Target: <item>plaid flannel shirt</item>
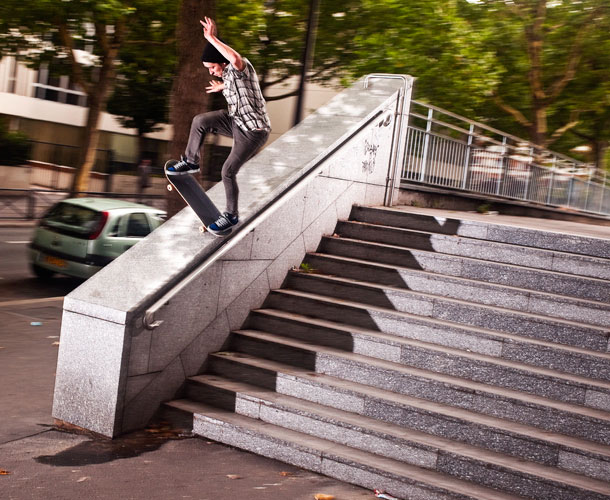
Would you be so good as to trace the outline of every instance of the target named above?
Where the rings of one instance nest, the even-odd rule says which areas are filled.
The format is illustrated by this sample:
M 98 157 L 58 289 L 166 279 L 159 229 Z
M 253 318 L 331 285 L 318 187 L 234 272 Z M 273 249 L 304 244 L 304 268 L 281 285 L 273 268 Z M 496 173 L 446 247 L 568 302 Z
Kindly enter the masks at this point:
M 266 104 L 261 91 L 256 71 L 250 62 L 244 57 L 245 67 L 243 71 L 239 71 L 230 64 L 225 67 L 222 76 L 224 87 L 223 94 L 228 104 L 229 115 L 233 117 L 240 128 L 245 131 L 260 130 L 271 130 L 271 124 L 266 109 Z

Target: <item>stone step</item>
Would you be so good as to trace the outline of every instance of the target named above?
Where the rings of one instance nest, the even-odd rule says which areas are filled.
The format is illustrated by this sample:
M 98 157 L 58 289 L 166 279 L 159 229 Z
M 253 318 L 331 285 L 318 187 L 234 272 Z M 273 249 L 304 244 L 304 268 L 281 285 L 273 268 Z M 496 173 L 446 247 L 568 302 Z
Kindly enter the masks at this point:
M 318 252 L 390 265 L 425 271 L 441 275 L 459 277 L 490 283 L 578 298 L 608 304 L 610 300 L 610 284 L 607 280 L 585 277 L 545 270 L 539 270 L 519 265 L 506 264 L 453 255 L 449 255 L 426 250 L 422 250 L 353 239 L 334 237 L 322 237 Z
M 507 308 L 535 314 L 541 314 L 583 323 L 605 326 L 610 325 L 610 305 L 597 302 L 548 293 L 495 284 L 458 277 L 447 276 L 419 270 L 329 254 L 317 253 L 308 253 L 304 261 L 314 272 L 334 276 L 385 285 L 482 304 Z
M 588 440 L 610 445 L 610 412 L 560 401 L 524 392 L 401 364 L 328 347 L 316 345 L 289 338 L 254 330 L 238 330 L 231 335 L 230 350 L 259 358 L 273 360 L 319 373 L 401 394 L 474 411 L 501 418 L 532 425 Z
M 516 496 L 443 474 L 364 451 L 268 423 L 263 424 L 257 420 L 225 410 L 208 406 L 200 403 L 196 406 L 176 403 L 194 412 L 193 432 L 200 436 L 284 462 L 331 477 L 370 489 L 382 489 L 392 495 L 403 499 L 412 498 L 443 500 L 523 500 L 523 496 Z
M 309 315 L 337 320 L 362 327 L 387 331 L 385 325 L 380 321 L 381 317 L 405 323 L 412 315 L 418 318 L 427 317 L 469 327 L 480 328 L 602 352 L 608 352 L 610 331 L 605 328 L 571 322 L 525 313 L 420 294 L 400 289 L 378 288 L 319 275 L 301 273 L 297 276 L 290 275 L 289 280 L 290 288 L 272 291 L 267 299 L 267 306 L 280 309 L 290 308 L 293 312 L 301 312 L 294 303 L 304 299 L 324 298 L 332 303 L 324 312 L 324 316 L 313 306 L 308 307 Z M 286 305 L 281 307 L 275 304 L 279 300 Z M 406 327 L 411 324 L 396 325 Z
M 364 355 L 475 381 L 487 383 L 579 405 L 610 411 L 610 380 L 594 380 L 592 372 L 584 371 L 584 376 L 567 374 L 550 368 L 540 367 L 496 356 L 488 355 L 395 336 L 338 323 L 271 309 L 253 311 L 248 320 L 248 328 L 297 339 L 302 341 Z M 597 357 L 598 364 L 606 370 L 605 376 L 610 377 L 610 354 L 604 354 Z M 594 357 L 580 356 L 581 365 Z M 536 357 L 532 352 L 537 346 L 531 345 L 529 356 Z
M 462 443 L 457 442 L 352 413 L 284 395 L 246 383 L 210 375 L 203 375 L 190 380 L 190 384 L 208 386 L 208 392 L 230 393 L 234 395 L 236 413 L 340 444 L 349 442 L 352 447 L 385 457 L 475 482 L 481 484 L 538 499 L 570 499 L 569 495 L 577 495 L 573 498 L 589 499 L 592 493 L 610 493 L 610 483 L 604 481 L 610 478 L 610 462 L 601 461 L 602 465 L 609 466 L 605 474 L 600 470 L 592 470 L 594 481 L 577 473 L 556 467 L 563 465 L 559 460 L 553 466 L 543 465 Z M 198 401 L 180 400 L 169 404 L 193 414 L 198 412 Z
M 350 220 L 441 234 L 462 236 L 466 237 L 517 245 L 604 258 L 610 258 L 610 228 L 608 232 L 608 239 L 596 238 L 509 225 L 489 221 L 459 219 L 412 212 L 398 208 L 353 206 L 350 216 Z
M 266 308 L 274 308 L 288 314 L 306 314 L 310 320 L 340 322 L 347 327 L 362 329 L 425 342 L 523 362 L 579 375 L 609 380 L 610 360 L 610 353 L 579 348 L 480 328 L 468 327 L 452 322 L 365 306 L 358 303 L 282 289 L 273 292 L 267 297 Z
M 282 289 L 273 291 L 268 297 L 264 307 L 278 309 L 289 313 L 302 314 L 314 319 L 337 321 L 349 326 L 427 342 L 514 360 L 521 360 L 530 364 L 557 369 L 570 373 L 604 379 L 608 379 L 608 353 L 603 350 L 594 351 L 482 328 L 468 327 L 457 323 L 370 306 L 366 306 L 356 302 L 310 294 L 293 290 Z M 590 367 L 592 372 L 584 370 Z M 535 348 L 533 355 L 530 349 Z
M 490 261 L 518 265 L 527 263 L 527 267 L 608 280 L 610 279 L 610 259 L 535 248 L 451 235 L 440 234 L 352 221 L 339 221 L 334 232 L 343 237 L 417 249 Z
M 209 374 L 255 385 L 285 395 L 363 416 L 404 428 L 406 432 L 414 430 L 471 446 L 478 447 L 545 465 L 562 467 L 577 473 L 587 472 L 594 477 L 607 477 L 610 457 L 610 446 L 522 423 L 507 420 L 469 410 L 385 390 L 341 379 L 306 369 L 252 356 L 244 353 L 220 352 L 211 356 Z M 196 383 L 198 377 L 192 377 L 191 382 Z
M 317 252 L 308 254 L 305 261 L 314 272 L 290 271 L 283 289 L 271 291 L 262 309 L 252 311 L 242 329 L 231 332 L 226 351 L 209 355 L 205 374 L 189 377 L 180 394 L 184 399 L 168 402 L 164 408 L 191 422 L 194 433 L 370 488 L 381 488 L 400 498 L 582 500 L 610 499 L 610 239 L 581 237 L 481 221 L 467 221 L 393 209 L 354 207 L 348 221 L 339 221 L 333 237 L 324 237 Z

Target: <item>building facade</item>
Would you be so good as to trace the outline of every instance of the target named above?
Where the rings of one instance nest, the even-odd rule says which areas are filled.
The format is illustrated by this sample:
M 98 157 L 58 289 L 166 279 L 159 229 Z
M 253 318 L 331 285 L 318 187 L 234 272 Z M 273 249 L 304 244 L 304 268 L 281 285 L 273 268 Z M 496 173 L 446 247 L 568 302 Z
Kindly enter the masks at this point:
M 12 57 L 3 57 L 0 61 L 0 115 L 6 119 L 10 130 L 24 132 L 32 142 L 31 160 L 61 165 L 76 166 L 87 110 L 87 98 L 70 80 L 68 76 L 53 77 L 45 65 L 36 71 L 19 63 Z M 111 164 L 114 170 L 127 171 L 133 169 L 139 158 L 137 130 L 124 128 L 115 116 L 103 112 L 99 126 L 101 132 L 95 171 L 107 172 Z M 268 110 L 274 127 L 268 144 L 291 128 L 296 98 L 292 97 L 268 103 Z M 169 125 L 162 125 L 160 131 L 145 135 L 143 153 L 153 160 L 153 164 L 158 167 L 167 159 L 169 142 L 173 132 Z M 336 94 L 336 90 L 315 85 L 307 85 L 305 97 L 304 116 L 321 106 Z M 213 143 L 220 158 L 232 144 L 229 138 L 212 138 Z M 270 95 L 285 94 L 296 88 L 299 82 L 295 79 L 277 88 L 271 89 Z M 202 88 L 207 77 L 202 67 Z

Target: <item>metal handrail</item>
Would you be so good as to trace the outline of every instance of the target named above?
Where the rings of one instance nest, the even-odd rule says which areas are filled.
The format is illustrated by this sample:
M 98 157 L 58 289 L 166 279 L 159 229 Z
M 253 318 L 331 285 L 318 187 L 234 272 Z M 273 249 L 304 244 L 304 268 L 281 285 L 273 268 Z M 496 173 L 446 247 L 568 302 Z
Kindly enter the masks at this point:
M 142 319 L 143 326 L 148 330 L 152 330 L 163 324 L 163 320 L 155 320 L 155 314 L 180 292 L 184 289 L 221 257 L 234 247 L 254 229 L 278 209 L 281 201 L 287 200 L 296 193 L 296 188 L 322 172 L 321 164 L 330 158 L 363 129 L 380 116 L 384 112 L 380 110 L 371 115 L 355 129 L 342 139 L 321 157 L 315 163 L 307 172 L 261 209 L 247 222 L 242 226 L 237 228 L 236 232 L 229 236 L 200 264 L 170 289 L 151 306 L 147 308 Z M 363 84 L 368 88 L 368 76 Z M 392 75 L 398 79 L 401 75 Z M 408 80 L 403 77 L 406 86 Z M 372 78 L 377 75 L 368 75 Z
M 364 89 L 368 88 L 369 81 L 373 78 L 380 79 L 401 79 L 404 86 L 400 89 L 395 113 L 395 119 L 391 148 L 394 150 L 390 152 L 390 162 L 386 179 L 386 192 L 384 196 L 384 206 L 391 206 L 393 201 L 395 181 L 396 181 L 396 170 L 398 166 L 398 159 L 401 149 L 403 124 L 405 117 L 405 100 L 407 92 L 409 89 L 408 85 L 414 81 L 403 75 L 380 73 L 368 74 L 364 81 Z M 400 120 L 395 120 L 399 115 Z
M 472 120 L 436 106 L 416 100 L 411 100 L 412 103 L 437 112 L 475 126 L 477 127 L 510 139 L 514 141 L 527 144 L 528 146 L 536 149 L 545 151 L 554 156 L 578 165 L 585 165 L 585 163 L 563 154 L 545 148 L 535 144 L 527 140 L 499 130 L 490 126 L 474 120 Z M 434 122 L 451 128 L 456 127 L 446 123 L 439 120 L 433 120 Z M 411 115 L 418 116 L 418 118 L 426 120 L 428 118 L 412 112 Z M 468 134 L 468 131 L 464 130 L 462 132 Z

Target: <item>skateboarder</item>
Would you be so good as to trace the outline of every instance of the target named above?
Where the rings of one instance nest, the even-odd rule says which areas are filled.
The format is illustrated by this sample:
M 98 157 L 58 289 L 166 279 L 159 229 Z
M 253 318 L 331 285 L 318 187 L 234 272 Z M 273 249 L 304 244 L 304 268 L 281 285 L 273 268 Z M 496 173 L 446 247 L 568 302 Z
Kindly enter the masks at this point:
M 188 142 L 183 159 L 167 170 L 168 175 L 190 174 L 199 171 L 199 153 L 206 133 L 215 133 L 230 137 L 234 140 L 232 149 L 222 168 L 222 179 L 226 194 L 226 211 L 207 229 L 214 234 L 220 234 L 238 223 L 238 188 L 236 176 L 241 166 L 257 152 L 267 141 L 271 128 L 266 106 L 255 70 L 249 61 L 217 37 L 216 23 L 206 16 L 204 21 L 200 21 L 203 27 L 204 36 L 208 42 L 202 54 L 202 62 L 212 76 L 218 77 L 223 80 L 211 80 L 206 93 L 222 92 L 228 104 L 228 110 L 218 110 L 197 115 L 193 118 Z

